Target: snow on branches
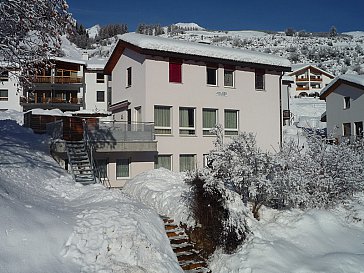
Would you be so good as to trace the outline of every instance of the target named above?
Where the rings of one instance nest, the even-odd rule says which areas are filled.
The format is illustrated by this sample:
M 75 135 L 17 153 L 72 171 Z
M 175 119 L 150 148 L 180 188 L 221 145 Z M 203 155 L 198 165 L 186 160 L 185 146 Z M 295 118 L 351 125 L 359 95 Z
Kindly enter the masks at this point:
M 222 129 L 218 127 L 215 131 L 217 137 L 214 150 L 209 153 L 210 166 L 204 172 L 204 178 L 211 186 L 222 187 L 238 193 L 246 208 L 250 207 L 255 218 L 259 219 L 259 210 L 262 205 L 278 208 L 299 208 L 303 209 L 314 208 L 328 208 L 347 201 L 359 192 L 364 191 L 364 143 L 362 139 L 355 141 L 342 141 L 337 144 L 330 144 L 327 140 L 315 135 L 307 135 L 307 144 L 304 149 L 295 143 L 285 143 L 281 151 L 275 154 L 263 152 L 257 147 L 254 134 L 248 133 L 242 133 L 224 143 Z
M 0 11 L 1 15 L 0 20 L 0 71 L 11 68 L 15 68 L 19 70 L 21 80 L 28 80 L 30 75 L 34 75 L 38 66 L 44 66 L 50 56 L 56 56 L 60 51 L 61 42 L 60 36 L 70 30 L 73 24 L 71 15 L 67 12 L 68 6 L 65 0 L 0 0 Z

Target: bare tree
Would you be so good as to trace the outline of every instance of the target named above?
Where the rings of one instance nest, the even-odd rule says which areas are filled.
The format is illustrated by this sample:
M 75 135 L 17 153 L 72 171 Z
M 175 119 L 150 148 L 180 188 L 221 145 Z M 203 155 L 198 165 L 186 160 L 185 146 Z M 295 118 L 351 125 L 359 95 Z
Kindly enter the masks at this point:
M 35 74 L 37 67 L 46 65 L 48 58 L 57 55 L 60 51 L 61 41 L 60 36 L 71 29 L 73 25 L 73 19 L 67 11 L 68 7 L 66 0 L 0 0 L 0 64 L 0 72 L 10 68 L 17 68 L 21 83 L 27 82 L 31 76 Z

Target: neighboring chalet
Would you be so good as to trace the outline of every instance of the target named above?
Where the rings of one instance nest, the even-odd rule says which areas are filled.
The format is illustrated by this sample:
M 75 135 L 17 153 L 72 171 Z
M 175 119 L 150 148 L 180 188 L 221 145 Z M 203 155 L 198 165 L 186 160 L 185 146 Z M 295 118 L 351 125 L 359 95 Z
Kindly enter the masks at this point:
M 214 137 L 210 131 L 217 123 L 223 126 L 225 141 L 243 131 L 254 133 L 259 147 L 265 150 L 279 151 L 282 139 L 281 82 L 283 74 L 291 70 L 289 60 L 277 56 L 238 49 L 234 49 L 131 33 L 119 36 L 119 41 L 105 67 L 105 73 L 112 76 L 112 104 L 109 109 L 113 114 L 114 121 L 124 121 L 128 123 L 154 122 L 158 151 L 154 164 L 155 168 L 163 167 L 175 171 L 186 171 L 201 167 L 207 162 L 206 156 L 213 147 Z M 127 158 L 118 159 L 130 162 L 130 175 L 133 176 L 144 170 L 138 162 L 145 159 L 129 154 Z M 109 171 L 116 171 L 112 165 Z M 146 163 L 144 168 L 151 168 Z
M 106 113 L 110 100 L 110 93 L 108 96 L 108 78 L 103 72 L 106 61 L 98 61 L 88 60 L 88 55 L 83 55 L 84 60 L 80 60 L 61 58 L 55 58 L 51 60 L 52 65 L 50 68 L 40 69 L 41 72 L 35 76 L 30 87 L 25 88 L 20 104 L 25 112 L 34 109 L 59 109 L 64 112 L 66 111 L 73 112 L 78 111 L 92 113 Z
M 298 97 L 313 96 L 318 97 L 322 89 L 331 82 L 331 81 L 335 76 L 314 65 L 292 65 L 293 72 L 288 73 L 288 76 L 292 76 L 294 79 L 294 84 L 292 84 L 291 93 L 291 97 Z
M 53 66 L 48 68 L 40 69 L 42 71 L 34 77 L 32 85 L 24 91 L 24 97 L 21 103 L 25 112 L 29 110 L 37 108 L 42 109 L 59 109 L 62 111 L 77 111 L 84 107 L 84 72 L 85 64 L 81 61 L 70 60 L 63 58 L 57 58 L 52 60 Z
M 364 107 L 364 75 L 350 75 L 346 74 L 337 77 L 327 86 L 323 89 L 319 99 L 326 100 L 326 116 L 328 136 L 331 136 L 339 140 L 342 137 L 349 137 L 352 139 L 358 137 L 363 137 Z
M 13 110 L 22 111 L 22 107 L 20 105 L 20 100 L 22 93 L 22 88 L 18 85 L 17 70 L 12 68 L 9 68 L 0 73 L 0 111 Z

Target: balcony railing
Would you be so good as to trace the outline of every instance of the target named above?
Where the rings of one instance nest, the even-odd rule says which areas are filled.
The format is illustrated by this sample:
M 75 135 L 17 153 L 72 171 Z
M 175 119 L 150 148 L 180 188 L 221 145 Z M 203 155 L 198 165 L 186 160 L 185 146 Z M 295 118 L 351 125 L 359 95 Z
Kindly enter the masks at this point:
M 309 80 L 308 77 L 304 77 L 306 78 L 296 78 L 296 81 L 299 82 L 304 82 Z
M 322 81 L 322 78 L 320 77 L 311 76 L 310 79 L 310 81 Z
M 112 122 L 102 122 L 98 123 L 95 127 L 88 126 L 89 132 L 93 141 L 97 142 L 102 141 L 107 141 L 109 138 L 118 142 L 129 141 L 151 141 L 155 139 L 154 123 L 150 122 L 136 122 L 132 123 L 111 121 Z
M 297 91 L 308 90 L 309 90 L 309 87 L 303 87 L 305 86 L 300 87 L 302 86 L 297 86 L 296 89 Z
M 42 83 L 65 84 L 69 84 L 82 83 L 83 79 L 82 77 L 61 76 L 37 76 L 33 79 L 33 83 Z

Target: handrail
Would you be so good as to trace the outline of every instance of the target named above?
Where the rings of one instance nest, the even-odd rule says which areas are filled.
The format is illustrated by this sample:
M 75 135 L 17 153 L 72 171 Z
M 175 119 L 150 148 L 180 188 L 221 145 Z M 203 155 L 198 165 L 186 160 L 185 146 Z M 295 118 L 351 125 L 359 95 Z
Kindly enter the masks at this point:
M 98 179 L 100 183 L 109 188 L 111 188 L 111 185 L 106 172 L 105 177 L 103 177 L 102 179 L 100 169 L 94 157 L 95 147 L 93 144 L 89 135 L 88 128 L 87 120 L 83 118 L 83 136 L 85 144 L 85 147 L 90 159 L 90 162 L 92 165 L 95 181 Z

